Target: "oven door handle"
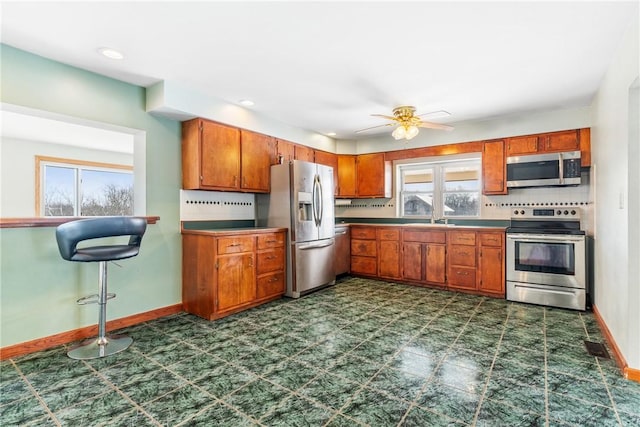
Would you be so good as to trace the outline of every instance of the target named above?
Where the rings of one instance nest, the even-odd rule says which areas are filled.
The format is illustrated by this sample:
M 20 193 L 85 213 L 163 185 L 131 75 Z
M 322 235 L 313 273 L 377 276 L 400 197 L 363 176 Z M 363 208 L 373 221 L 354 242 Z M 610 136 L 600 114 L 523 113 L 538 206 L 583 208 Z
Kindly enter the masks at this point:
M 544 288 L 532 287 L 521 285 L 515 284 L 514 287 L 517 288 L 522 288 L 536 290 L 542 291 L 546 293 L 549 293 L 565 295 L 569 294 L 570 295 L 575 295 L 576 293 L 575 291 L 569 290 L 560 290 L 550 289 L 547 287 Z
M 566 242 L 575 242 L 579 243 L 584 241 L 584 236 L 577 237 L 573 236 L 569 236 L 563 235 L 564 236 L 547 235 L 525 234 L 507 234 L 507 239 L 528 242 L 542 242 L 546 241 L 559 242 L 557 241 Z

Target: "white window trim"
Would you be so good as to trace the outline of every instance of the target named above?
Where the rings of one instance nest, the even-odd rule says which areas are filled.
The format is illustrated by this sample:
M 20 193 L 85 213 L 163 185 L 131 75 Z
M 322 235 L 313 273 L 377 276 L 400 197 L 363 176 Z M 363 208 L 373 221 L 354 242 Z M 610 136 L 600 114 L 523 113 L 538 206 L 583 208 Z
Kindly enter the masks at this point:
M 482 199 L 482 192 L 481 153 L 466 153 L 459 155 L 444 156 L 423 158 L 414 158 L 394 162 L 394 171 L 396 187 L 395 189 L 396 205 L 396 215 L 398 218 L 417 219 L 431 219 L 431 216 L 425 215 L 417 215 L 405 216 L 403 211 L 402 194 L 402 170 L 413 169 L 418 169 L 431 167 L 434 169 L 433 214 L 434 220 L 446 219 L 477 219 L 482 217 L 482 204 L 480 200 L 477 216 L 444 216 L 441 208 L 444 194 L 444 181 L 440 170 L 448 165 L 464 166 L 465 163 L 478 165 L 480 173 L 478 194 Z

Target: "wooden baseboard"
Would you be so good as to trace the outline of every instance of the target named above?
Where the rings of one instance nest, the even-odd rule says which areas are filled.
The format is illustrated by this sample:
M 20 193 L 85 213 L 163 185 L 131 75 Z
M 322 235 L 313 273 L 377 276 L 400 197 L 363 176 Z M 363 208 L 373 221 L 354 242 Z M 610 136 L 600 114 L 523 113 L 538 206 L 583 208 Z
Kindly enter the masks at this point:
M 93 325 L 41 338 L 0 348 L 0 360 L 12 358 L 47 349 L 68 343 L 92 337 L 98 335 L 98 329 L 97 325 Z M 146 312 L 108 321 L 106 326 L 108 331 L 119 329 L 181 312 L 183 310 L 182 303 L 157 309 Z
M 623 355 L 614 339 L 614 338 L 595 305 L 593 305 L 593 310 L 595 318 L 601 329 L 614 354 L 613 356 L 616 363 L 623 373 L 624 378 L 638 382 L 640 382 L 640 370 L 629 367 Z

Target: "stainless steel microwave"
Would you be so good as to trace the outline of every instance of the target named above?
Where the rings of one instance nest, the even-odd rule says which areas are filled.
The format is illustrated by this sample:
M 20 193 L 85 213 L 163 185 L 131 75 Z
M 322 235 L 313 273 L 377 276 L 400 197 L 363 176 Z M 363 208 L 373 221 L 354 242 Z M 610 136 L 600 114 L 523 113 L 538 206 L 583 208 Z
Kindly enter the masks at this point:
M 544 154 L 513 156 L 507 158 L 506 164 L 507 168 L 507 187 L 511 188 L 524 187 L 557 186 L 579 185 L 581 182 L 581 158 L 580 151 L 573 151 L 571 152 L 550 153 Z

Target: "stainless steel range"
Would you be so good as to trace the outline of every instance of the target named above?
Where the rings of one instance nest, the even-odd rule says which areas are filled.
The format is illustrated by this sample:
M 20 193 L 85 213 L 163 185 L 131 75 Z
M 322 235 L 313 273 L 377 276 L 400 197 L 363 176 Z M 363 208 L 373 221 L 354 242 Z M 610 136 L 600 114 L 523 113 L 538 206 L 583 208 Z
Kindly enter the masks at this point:
M 580 229 L 580 212 L 578 208 L 519 208 L 513 211 L 510 226 L 507 230 L 506 268 L 507 286 L 507 300 L 580 310 L 585 310 L 586 306 L 587 280 L 585 232 Z

